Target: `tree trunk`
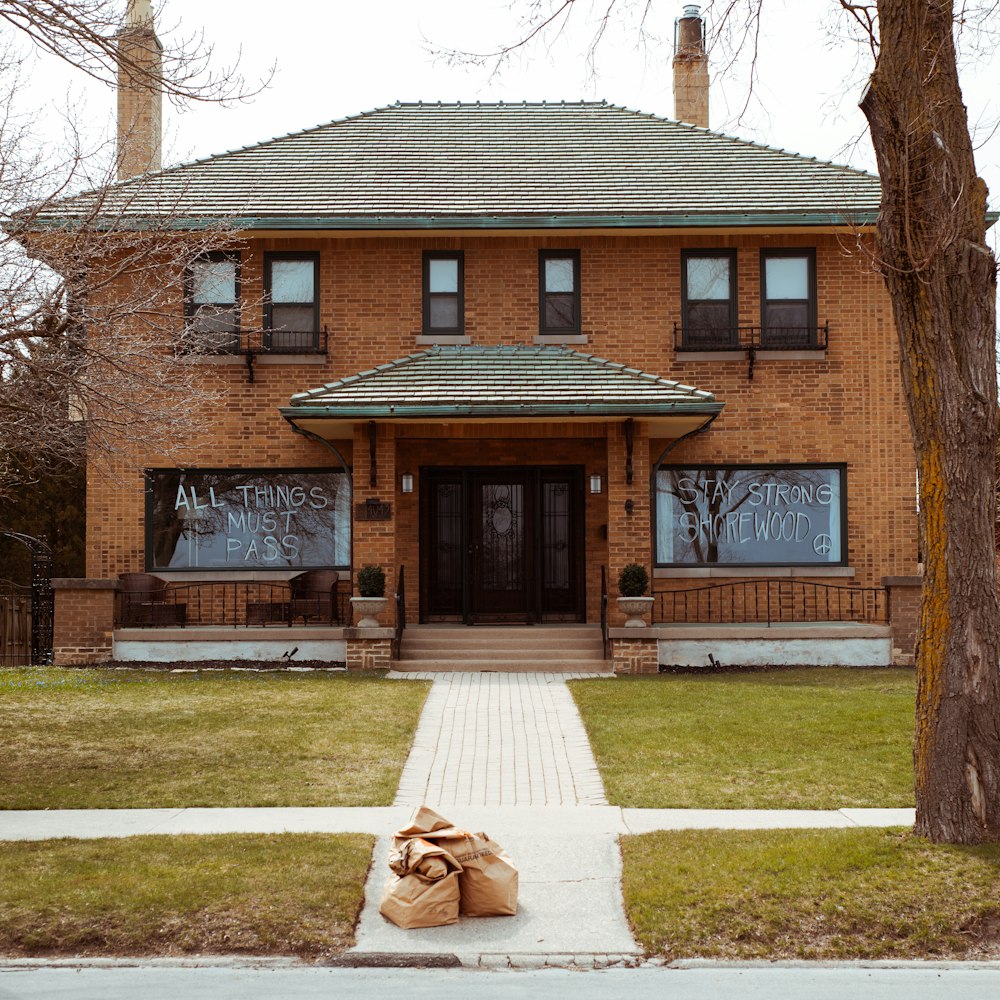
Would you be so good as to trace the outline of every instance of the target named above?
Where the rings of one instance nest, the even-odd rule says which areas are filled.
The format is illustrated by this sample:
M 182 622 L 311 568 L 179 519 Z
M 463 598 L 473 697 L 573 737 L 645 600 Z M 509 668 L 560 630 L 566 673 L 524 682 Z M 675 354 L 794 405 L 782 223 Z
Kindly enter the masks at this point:
M 986 185 L 978 178 L 957 74 L 951 0 L 878 0 L 880 45 L 877 63 L 861 105 L 868 119 L 882 181 L 882 200 L 876 240 L 877 258 L 889 292 L 900 343 L 902 375 L 915 443 L 919 476 L 919 521 L 924 583 L 917 655 L 917 695 L 914 758 L 918 834 L 939 842 L 974 843 L 1000 840 L 1000 627 L 994 538 L 994 468 L 997 442 L 996 317 L 996 263 L 986 243 Z

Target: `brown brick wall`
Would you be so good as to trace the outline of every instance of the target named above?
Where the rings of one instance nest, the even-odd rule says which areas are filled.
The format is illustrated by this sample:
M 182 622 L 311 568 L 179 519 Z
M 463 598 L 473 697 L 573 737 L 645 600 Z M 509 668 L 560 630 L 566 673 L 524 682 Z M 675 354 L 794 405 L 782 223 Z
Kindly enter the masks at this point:
M 613 669 L 618 674 L 656 674 L 658 670 L 658 645 L 656 639 L 627 639 L 617 638 L 611 640 Z
M 216 411 L 191 414 L 192 426 L 204 428 L 204 439 L 176 460 L 147 455 L 113 481 L 90 479 L 88 491 L 88 575 L 107 578 L 144 565 L 142 466 L 286 467 L 335 465 L 335 458 L 321 445 L 295 434 L 276 412 L 294 393 L 411 353 L 421 330 L 421 256 L 423 249 L 464 249 L 466 330 L 473 343 L 526 343 L 537 334 L 537 255 L 540 248 L 580 248 L 583 328 L 589 343 L 576 348 L 712 391 L 727 406 L 711 430 L 679 445 L 668 461 L 748 463 L 846 462 L 848 466 L 848 555 L 859 584 L 876 585 L 883 575 L 910 575 L 917 565 L 913 462 L 889 306 L 880 280 L 850 239 L 824 234 L 707 236 L 565 236 L 320 238 L 255 240 L 244 257 L 245 328 L 259 328 L 263 250 L 318 250 L 321 254 L 321 322 L 330 332 L 330 356 L 320 365 L 258 363 L 254 385 L 242 365 L 210 365 L 204 369 L 225 394 Z M 380 561 L 392 577 L 400 563 L 407 566 L 406 590 L 412 621 L 419 591 L 417 496 L 399 494 L 399 473 L 428 465 L 565 463 L 599 467 L 607 485 L 604 495 L 587 499 L 588 617 L 596 617 L 595 568 L 606 562 L 613 585 L 616 567 L 634 559 L 650 565 L 648 469 L 667 441 L 648 439 L 637 421 L 634 484 L 627 490 L 617 477 L 624 458 L 620 427 L 605 441 L 603 425 L 593 425 L 586 440 L 568 434 L 557 425 L 535 428 L 400 427 L 395 450 L 389 428 L 379 428 L 379 480 L 376 490 L 368 486 L 366 427 L 351 441 L 336 442 L 349 462 L 355 456 L 356 502 L 370 496 L 394 500 L 395 532 L 390 523 L 355 525 L 354 566 Z M 737 249 L 740 324 L 760 325 L 759 256 L 761 247 L 816 247 L 819 321 L 830 323 L 830 345 L 825 357 L 760 359 L 750 382 L 745 360 L 679 360 L 673 347 L 673 324 L 680 320 L 680 254 L 684 248 L 724 247 Z M 657 587 L 694 585 L 694 581 L 657 581 Z M 613 552 L 601 537 L 601 525 L 608 523 Z M 635 505 L 630 519 L 624 513 L 625 498 Z
M 348 638 L 346 642 L 346 658 L 348 671 L 388 670 L 391 665 L 392 640 L 383 638 L 372 639 L 356 638 Z
M 914 664 L 915 646 L 919 629 L 922 592 L 922 582 L 919 577 L 902 578 L 887 578 L 884 582 L 889 592 L 893 653 L 894 662 L 906 665 Z
M 54 611 L 53 660 L 56 665 L 77 665 L 103 662 L 111 659 L 115 587 L 114 581 L 88 580 L 63 580 L 54 582 L 55 607 Z

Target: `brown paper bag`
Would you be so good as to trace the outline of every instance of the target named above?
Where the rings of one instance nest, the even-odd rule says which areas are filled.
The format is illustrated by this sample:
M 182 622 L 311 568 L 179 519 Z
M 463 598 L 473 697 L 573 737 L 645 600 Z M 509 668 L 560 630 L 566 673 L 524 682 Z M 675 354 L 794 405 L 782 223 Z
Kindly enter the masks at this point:
M 461 867 L 446 850 L 425 840 L 417 838 L 401 842 L 390 854 L 389 863 L 394 873 L 386 882 L 380 907 L 380 913 L 398 926 L 406 929 L 454 924 L 458 921 L 460 897 L 458 878 Z
M 436 831 L 454 827 L 452 823 L 425 805 L 422 805 L 415 810 L 408 826 L 398 831 L 394 836 L 398 839 L 417 837 L 424 837 L 428 834 Z
M 459 838 L 435 839 L 435 843 L 446 849 L 461 866 L 459 881 L 461 894 L 460 909 L 464 916 L 492 916 L 515 915 L 517 911 L 518 871 L 502 847 L 483 833 L 468 833 Z

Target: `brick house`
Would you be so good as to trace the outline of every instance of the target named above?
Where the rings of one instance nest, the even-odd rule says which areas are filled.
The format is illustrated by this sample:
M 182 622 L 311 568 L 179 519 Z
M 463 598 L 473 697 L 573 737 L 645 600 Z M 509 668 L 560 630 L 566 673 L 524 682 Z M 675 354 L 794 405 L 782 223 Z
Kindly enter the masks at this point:
M 607 601 L 606 654 L 622 671 L 719 658 L 815 659 L 817 640 L 843 639 L 846 660 L 884 662 L 910 651 L 918 580 L 914 463 L 888 298 L 863 249 L 879 210 L 879 181 L 871 175 L 709 131 L 701 18 L 688 10 L 680 21 L 675 87 L 680 122 L 600 102 L 544 104 L 395 104 L 118 185 L 136 218 L 169 202 L 187 226 L 226 216 L 244 234 L 239 247 L 198 261 L 174 288 L 178 351 L 193 343 L 227 391 L 219 411 L 200 415 L 212 437 L 178 466 L 140 455 L 121 483 L 91 477 L 88 487 L 88 580 L 57 582 L 57 662 L 177 654 L 275 657 L 295 644 L 298 658 L 347 659 L 351 665 L 386 665 L 398 626 L 560 624 L 559 646 L 598 628 Z M 354 629 L 341 602 L 323 622 L 298 615 L 291 580 L 307 570 L 337 574 L 342 595 L 368 563 L 383 567 L 391 600 L 378 629 Z M 626 628 L 615 601 L 618 572 L 632 561 L 649 568 L 655 600 L 647 628 Z M 152 573 L 168 584 L 138 620 L 114 610 L 120 574 Z M 144 95 L 126 96 L 124 116 L 158 122 Z M 158 137 L 123 172 L 156 168 Z

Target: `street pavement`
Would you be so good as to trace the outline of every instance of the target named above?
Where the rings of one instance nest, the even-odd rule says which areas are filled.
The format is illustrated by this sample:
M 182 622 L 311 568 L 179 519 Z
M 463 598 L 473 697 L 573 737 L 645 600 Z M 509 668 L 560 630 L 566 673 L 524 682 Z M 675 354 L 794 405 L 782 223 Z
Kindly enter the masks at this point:
M 698 965 L 679 968 L 610 969 L 586 972 L 556 968 L 526 971 L 498 970 L 341 969 L 314 967 L 255 966 L 246 962 L 230 966 L 184 967 L 173 964 L 104 968 L 0 963 L 0 1000 L 175 1000 L 315 1000 L 318 996 L 356 1000 L 467 1000 L 471 994 L 480 1000 L 614 1000 L 625 996 L 632 1000 L 860 1000 L 995 1000 L 1000 993 L 1000 964 L 871 965 L 731 966 Z

